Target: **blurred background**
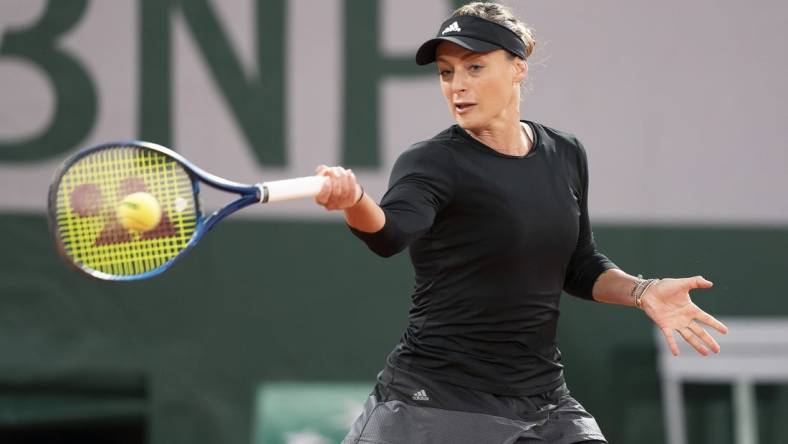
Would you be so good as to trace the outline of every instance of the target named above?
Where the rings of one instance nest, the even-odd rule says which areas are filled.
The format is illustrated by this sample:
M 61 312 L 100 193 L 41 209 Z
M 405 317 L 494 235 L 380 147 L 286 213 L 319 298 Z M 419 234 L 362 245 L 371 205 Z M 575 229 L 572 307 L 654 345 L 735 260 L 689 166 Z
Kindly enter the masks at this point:
M 311 174 L 319 163 L 352 167 L 371 196 L 382 197 L 393 161 L 403 150 L 452 124 L 438 87 L 434 66 L 416 67 L 412 54 L 460 2 L 444 0 L 0 0 L 0 442 L 19 443 L 256 443 L 320 444 L 337 442 L 351 422 L 406 324 L 412 273 L 406 254 L 380 260 L 350 234 L 339 216 L 305 201 L 251 209 L 218 226 L 186 259 L 155 280 L 129 284 L 98 283 L 68 270 L 54 251 L 45 216 L 47 186 L 57 164 L 83 146 L 133 137 L 170 146 L 210 172 L 245 183 Z M 693 294 L 697 304 L 716 316 L 778 322 L 788 316 L 785 277 L 788 273 L 788 128 L 787 2 L 773 1 L 556 1 L 504 1 L 534 30 L 538 45 L 530 61 L 522 117 L 577 134 L 590 157 L 591 213 L 598 246 L 625 271 L 652 277 L 702 275 L 715 282 L 714 289 Z M 665 430 L 657 344 L 651 322 L 635 310 L 592 303 L 565 296 L 558 335 L 570 390 L 595 415 L 612 443 L 670 443 Z M 739 432 L 732 385 L 724 378 L 706 381 L 702 376 L 683 384 L 685 432 L 689 443 L 734 443 Z M 748 434 L 763 443 L 788 443 L 788 370 L 785 379 L 754 380 L 755 432 Z M 747 378 L 747 350 L 729 355 Z M 778 338 L 766 351 L 770 357 L 788 357 Z M 220 206 L 227 197 L 208 192 L 208 208 Z

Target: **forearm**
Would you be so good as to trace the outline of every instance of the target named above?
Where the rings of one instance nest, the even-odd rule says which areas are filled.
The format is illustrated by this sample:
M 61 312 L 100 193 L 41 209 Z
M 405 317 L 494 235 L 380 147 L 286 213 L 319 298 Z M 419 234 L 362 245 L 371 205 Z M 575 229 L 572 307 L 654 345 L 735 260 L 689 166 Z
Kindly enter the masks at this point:
M 374 200 L 365 193 L 358 203 L 344 210 L 346 223 L 351 227 L 357 230 L 368 233 L 374 233 L 379 231 L 384 227 L 386 219 L 383 211 Z
M 613 304 L 635 307 L 635 302 L 632 296 L 632 292 L 639 279 L 618 269 L 610 269 L 601 274 L 598 278 L 593 287 L 593 299 L 599 302 Z

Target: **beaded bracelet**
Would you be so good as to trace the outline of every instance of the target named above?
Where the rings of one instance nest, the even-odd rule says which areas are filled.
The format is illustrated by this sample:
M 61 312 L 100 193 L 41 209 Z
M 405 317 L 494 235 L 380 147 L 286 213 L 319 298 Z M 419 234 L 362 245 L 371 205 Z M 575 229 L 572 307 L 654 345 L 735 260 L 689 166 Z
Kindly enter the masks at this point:
M 643 296 L 650 286 L 659 280 L 657 279 L 642 279 L 642 275 L 637 275 L 638 280 L 636 284 L 631 293 L 631 296 L 635 303 L 638 308 L 642 309 L 642 300 Z

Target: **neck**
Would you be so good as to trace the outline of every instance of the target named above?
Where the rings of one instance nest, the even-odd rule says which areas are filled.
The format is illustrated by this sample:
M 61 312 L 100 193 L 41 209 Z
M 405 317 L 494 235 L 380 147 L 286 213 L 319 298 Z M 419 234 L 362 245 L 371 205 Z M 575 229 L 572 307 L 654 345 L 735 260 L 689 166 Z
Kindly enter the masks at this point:
M 526 132 L 521 123 L 518 115 L 516 119 L 509 119 L 505 122 L 493 122 L 483 128 L 465 129 L 471 136 L 482 143 L 502 154 L 514 156 L 524 156 L 530 151 L 532 144 L 530 136 Z

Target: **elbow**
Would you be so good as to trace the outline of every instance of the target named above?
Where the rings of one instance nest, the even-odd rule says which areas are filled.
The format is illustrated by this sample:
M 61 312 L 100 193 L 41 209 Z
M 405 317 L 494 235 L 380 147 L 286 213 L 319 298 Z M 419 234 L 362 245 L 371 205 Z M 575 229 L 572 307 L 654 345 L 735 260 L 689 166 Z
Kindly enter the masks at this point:
M 365 233 L 351 227 L 351 231 L 360 239 L 365 242 L 368 247 L 372 252 L 381 257 L 386 258 L 393 256 L 405 249 L 409 244 L 418 234 L 410 233 L 402 231 L 390 218 L 386 218 L 386 224 L 380 230 L 374 233 Z
M 368 244 L 369 248 L 373 252 L 377 255 L 383 258 L 387 258 L 395 255 L 405 249 L 406 245 L 398 243 L 390 242 L 392 243 L 381 243 L 373 245 Z
M 407 242 L 400 237 L 387 235 L 388 233 L 384 231 L 370 234 L 356 230 L 351 227 L 351 231 L 360 239 L 363 241 L 372 252 L 381 257 L 386 258 L 390 257 L 398 253 L 407 247 Z
M 581 299 L 590 300 L 595 300 L 592 295 L 591 289 L 586 288 L 582 287 L 579 283 L 575 282 L 565 283 L 563 289 L 566 293 L 570 295 Z

